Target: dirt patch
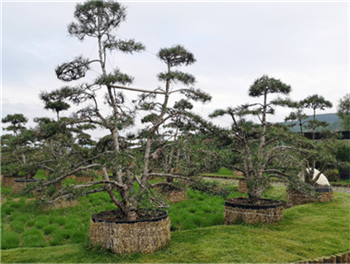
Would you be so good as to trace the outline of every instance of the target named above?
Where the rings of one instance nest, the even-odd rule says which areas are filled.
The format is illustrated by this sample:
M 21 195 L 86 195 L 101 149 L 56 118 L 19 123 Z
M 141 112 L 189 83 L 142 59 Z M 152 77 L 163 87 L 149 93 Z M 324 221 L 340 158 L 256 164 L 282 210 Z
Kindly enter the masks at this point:
M 125 217 L 120 210 L 116 209 L 117 210 L 105 211 L 97 214 L 93 216 L 95 219 L 103 221 L 109 221 L 124 222 L 128 222 L 128 221 Z M 138 214 L 139 218 L 138 217 L 137 221 L 149 220 L 156 219 L 165 215 L 166 215 L 166 213 L 157 211 L 145 210 L 139 210 Z
M 1 205 L 7 202 L 7 198 L 5 197 L 6 198 L 1 198 L 1 203 L 0 201 Z M 26 203 L 28 203 L 36 199 L 34 198 L 27 198 L 25 202 Z M 12 201 L 17 202 L 21 199 L 19 198 L 13 198 Z

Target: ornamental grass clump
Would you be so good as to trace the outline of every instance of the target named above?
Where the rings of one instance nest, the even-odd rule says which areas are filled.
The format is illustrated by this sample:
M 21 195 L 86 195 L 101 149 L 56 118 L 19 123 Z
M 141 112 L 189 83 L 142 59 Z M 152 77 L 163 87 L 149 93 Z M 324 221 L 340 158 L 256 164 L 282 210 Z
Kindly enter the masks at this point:
M 19 234 L 13 231 L 2 231 L 1 234 L 1 249 L 6 249 L 17 248 L 20 242 L 20 238 Z

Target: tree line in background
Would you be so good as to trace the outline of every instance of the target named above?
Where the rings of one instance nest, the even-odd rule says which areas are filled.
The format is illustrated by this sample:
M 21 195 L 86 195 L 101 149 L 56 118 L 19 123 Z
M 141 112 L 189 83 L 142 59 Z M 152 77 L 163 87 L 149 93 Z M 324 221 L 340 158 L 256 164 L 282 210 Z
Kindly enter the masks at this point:
M 98 50 L 96 59 L 80 56 L 58 66 L 55 70 L 58 79 L 68 84 L 55 90 L 41 92 L 40 97 L 44 104 L 44 108 L 56 112 L 56 119 L 38 117 L 34 119 L 36 126 L 32 128 L 25 127 L 28 119 L 21 113 L 9 115 L 2 119 L 10 133 L 2 136 L 1 141 L 2 162 L 1 166 L 2 174 L 11 175 L 24 171 L 27 178 L 32 178 L 39 168 L 49 172 L 48 180 L 38 182 L 33 188 L 41 191 L 41 202 L 50 203 L 63 198 L 67 199 L 98 192 L 107 192 L 124 217 L 129 220 L 141 219 L 146 209 L 157 209 L 166 207 L 165 203 L 153 188 L 179 189 L 185 181 L 200 184 L 193 178 L 201 173 L 216 170 L 222 166 L 243 172 L 247 181 L 248 193 L 253 202 L 259 199 L 273 177 L 281 178 L 291 189 L 309 191 L 318 179 L 312 177 L 315 168 L 327 169 L 347 165 L 347 160 L 337 160 L 337 152 L 347 144 L 336 139 L 336 135 L 329 130 L 322 141 L 308 140 L 301 136 L 306 119 L 305 109 L 313 110 L 313 119 L 306 122 L 307 126 L 315 134 L 316 129 L 328 125 L 316 119 L 316 112 L 332 107 L 332 103 L 319 95 L 312 95 L 299 102 L 290 100 L 291 87 L 279 80 L 265 75 L 255 80 L 249 89 L 249 96 L 263 99 L 261 103 L 247 104 L 215 110 L 209 118 L 228 115 L 232 118 L 231 128 L 220 128 L 207 119 L 192 112 L 193 102 L 207 103 L 212 99 L 209 94 L 195 87 L 196 77 L 181 70 L 185 66 L 189 66 L 196 62 L 195 55 L 180 45 L 160 49 L 156 57 L 164 63 L 164 71 L 157 75 L 161 86 L 153 90 L 132 87 L 133 77 L 124 73 L 118 68 L 110 69 L 106 66 L 109 56 L 115 52 L 131 54 L 144 51 L 146 46 L 134 40 L 123 40 L 116 38 L 114 32 L 126 18 L 126 7 L 116 2 L 91 1 L 77 5 L 74 15 L 76 21 L 68 25 L 68 33 L 82 41 L 89 37 L 95 39 Z M 292 133 L 287 125 L 268 123 L 267 116 L 275 113 L 276 106 L 289 107 L 293 110 L 285 121 L 297 121 L 301 133 Z M 71 175 L 90 175 L 95 179 L 87 183 L 66 185 L 57 189 L 57 184 Z M 349 128 L 349 93 L 339 102 L 338 115 L 343 120 L 344 128 Z M 96 80 L 82 82 L 93 64 L 98 65 L 100 72 Z M 133 100 L 133 108 L 128 105 L 123 89 L 137 92 L 137 98 Z M 90 132 L 102 128 L 110 133 L 96 140 L 92 139 Z M 142 127 L 133 133 L 125 133 L 127 129 L 134 127 L 136 116 L 141 116 Z M 253 115 L 261 122 L 255 123 L 248 120 Z M 150 182 L 151 177 L 164 177 L 156 182 Z M 304 181 L 300 181 L 298 174 L 304 172 Z M 97 171 L 101 171 L 104 178 L 98 178 Z M 312 168 L 308 173 L 300 168 Z M 284 96 L 271 99 L 274 94 Z M 73 111 L 70 105 L 75 105 L 77 110 Z M 103 105 L 108 107 L 108 111 L 102 110 Z M 70 110 L 69 114 L 62 115 Z

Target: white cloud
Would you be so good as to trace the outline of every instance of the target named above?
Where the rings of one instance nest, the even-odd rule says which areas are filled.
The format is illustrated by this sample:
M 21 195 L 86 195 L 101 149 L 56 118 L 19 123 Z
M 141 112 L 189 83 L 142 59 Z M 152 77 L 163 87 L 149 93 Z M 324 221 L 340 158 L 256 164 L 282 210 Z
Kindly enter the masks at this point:
M 149 52 L 133 55 L 113 54 L 108 61 L 108 68 L 118 67 L 123 71 L 135 77 L 134 87 L 152 89 L 162 84 L 157 81 L 156 75 L 166 68 L 154 54 L 162 47 L 181 44 L 194 53 L 197 60 L 196 64 L 182 69 L 196 76 L 197 86 L 213 95 L 212 103 L 203 106 L 196 104 L 195 111 L 205 116 L 217 108 L 225 108 L 250 101 L 246 91 L 254 80 L 264 74 L 277 78 L 292 86 L 293 90 L 290 98 L 298 100 L 315 93 L 322 95 L 336 106 L 338 99 L 348 91 L 348 3 L 332 2 L 308 2 L 304 3 L 268 2 L 261 3 L 255 2 L 172 2 L 168 3 L 152 2 L 123 2 L 128 8 L 128 17 L 117 32 L 118 35 L 128 39 L 132 38 L 145 44 Z M 87 40 L 82 43 L 68 36 L 66 25 L 72 21 L 75 2 L 3 2 L 2 21 L 2 116 L 9 114 L 13 111 L 22 112 L 31 116 L 49 115 L 47 111 L 43 112 L 42 104 L 38 98 L 38 93 L 42 90 L 56 89 L 66 84 L 56 80 L 54 69 L 58 64 L 68 61 L 79 55 L 96 57 L 97 47 L 93 40 Z M 287 110 L 278 109 L 277 115 L 271 119 L 282 121 Z M 96 78 L 97 72 L 90 72 L 87 79 Z M 336 112 L 334 107 L 324 112 Z M 227 125 L 229 118 L 221 123 Z

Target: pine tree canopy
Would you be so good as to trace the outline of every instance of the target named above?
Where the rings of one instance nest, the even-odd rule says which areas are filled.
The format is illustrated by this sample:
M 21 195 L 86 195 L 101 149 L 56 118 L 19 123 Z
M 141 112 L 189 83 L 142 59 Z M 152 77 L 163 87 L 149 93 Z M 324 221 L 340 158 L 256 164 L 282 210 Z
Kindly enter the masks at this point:
M 259 97 L 265 94 L 280 93 L 287 95 L 291 92 L 291 86 L 285 84 L 279 80 L 278 79 L 270 78 L 266 75 L 265 75 L 260 78 L 256 79 L 252 85 L 250 87 L 249 92 L 249 96 L 254 97 Z

